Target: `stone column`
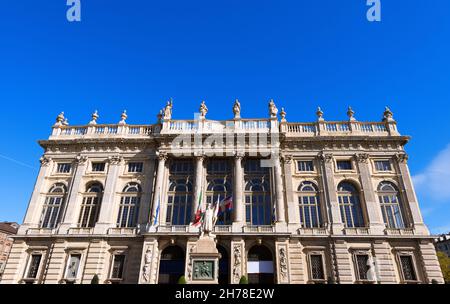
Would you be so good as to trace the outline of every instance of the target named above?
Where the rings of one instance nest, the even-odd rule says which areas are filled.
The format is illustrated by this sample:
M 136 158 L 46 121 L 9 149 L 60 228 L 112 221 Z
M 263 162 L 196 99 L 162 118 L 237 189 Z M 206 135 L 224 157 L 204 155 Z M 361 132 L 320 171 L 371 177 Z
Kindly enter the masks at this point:
M 116 218 L 117 214 L 115 214 L 116 188 L 119 173 L 119 169 L 123 163 L 123 157 L 117 155 L 109 157 L 109 168 L 106 180 L 102 202 L 99 214 L 99 218 L 94 230 L 94 234 L 106 234 L 109 228 L 112 228 L 116 226 Z
M 150 205 L 151 199 L 153 192 L 151 189 L 153 188 L 154 179 L 153 179 L 155 167 L 155 162 L 153 158 L 145 163 L 144 167 L 145 169 L 144 173 L 145 179 L 142 185 L 142 194 L 140 207 L 139 214 L 139 218 L 138 222 L 142 227 L 151 222 L 151 213 L 152 211 Z
M 285 223 L 285 210 L 283 194 L 283 183 L 282 178 L 281 165 L 279 155 L 273 155 L 274 160 L 273 164 L 274 164 L 273 170 L 274 169 L 275 180 L 276 202 L 276 222 L 279 223 Z
M 40 160 L 41 165 L 31 198 L 29 203 L 24 222 L 19 229 L 18 234 L 25 234 L 28 228 L 37 228 L 39 224 L 39 220 L 41 215 L 39 211 L 41 206 L 42 197 L 41 193 L 50 189 L 44 189 L 45 183 L 45 178 L 49 173 L 51 166 L 53 162 L 51 158 L 44 155 Z
M 359 172 L 361 181 L 362 189 L 362 194 L 364 198 L 368 219 L 367 227 L 370 227 L 371 234 L 380 235 L 384 235 L 385 224 L 384 223 L 381 211 L 381 207 L 377 198 L 375 190 L 372 183 L 371 175 L 369 165 L 369 155 L 366 153 L 362 153 L 357 155 L 358 167 Z
M 337 186 L 334 181 L 333 160 L 333 155 L 330 153 L 321 153 L 319 156 L 321 160 L 321 168 L 323 179 L 326 200 L 328 215 L 327 217 L 331 227 L 330 227 L 332 234 L 342 234 L 343 232 L 344 225 L 341 218 L 338 200 L 337 193 Z
M 82 178 L 86 171 L 87 161 L 88 158 L 85 156 L 78 156 L 76 159 L 76 165 L 74 174 L 69 189 L 69 193 L 66 202 L 65 210 L 63 220 L 60 228 L 59 229 L 59 234 L 66 234 L 69 228 L 77 227 L 77 212 L 79 209 L 79 194 L 84 191 L 81 184 Z
M 243 198 L 244 172 L 243 174 L 242 161 L 244 155 L 240 153 L 236 153 L 234 160 L 234 192 L 233 196 L 234 214 L 234 219 L 233 226 L 239 229 L 244 225 L 245 221 L 245 208 Z
M 203 190 L 202 183 L 203 185 L 204 165 L 203 167 L 204 156 L 199 154 L 195 156 L 195 181 L 193 199 L 191 211 L 191 220 L 193 220 L 197 209 L 201 193 Z M 204 207 L 205 203 L 205 199 L 202 193 L 202 204 Z
M 410 211 L 412 222 L 416 233 L 420 234 L 429 235 L 429 231 L 423 221 L 418 202 L 407 163 L 408 157 L 406 153 L 398 153 L 396 157 L 401 177 L 402 186 L 402 191 L 404 194 L 403 198 L 406 198 L 407 202 L 403 201 Z
M 291 155 L 287 155 L 283 157 L 284 163 L 283 167 L 284 171 L 285 191 L 286 191 L 288 224 L 295 228 L 299 228 L 300 220 L 298 205 L 294 193 L 292 177 L 292 164 L 294 163 Z
M 151 225 L 153 225 L 155 221 L 155 217 L 157 216 L 158 203 L 159 205 L 159 213 L 158 217 L 157 224 L 161 224 L 161 223 L 162 203 L 163 196 L 162 193 L 163 182 L 165 174 L 165 170 L 167 158 L 167 154 L 163 153 L 160 153 L 158 157 L 158 164 L 156 180 L 154 191 L 152 207 L 152 212 Z

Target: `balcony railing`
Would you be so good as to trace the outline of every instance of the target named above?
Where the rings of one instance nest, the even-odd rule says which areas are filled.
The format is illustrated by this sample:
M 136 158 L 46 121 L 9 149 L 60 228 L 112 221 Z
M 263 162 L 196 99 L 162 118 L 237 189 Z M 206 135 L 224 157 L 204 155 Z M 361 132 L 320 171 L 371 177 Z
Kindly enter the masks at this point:
M 71 235 L 88 235 L 93 234 L 93 228 L 83 228 L 79 227 L 77 228 L 71 228 L 68 230 L 68 234 Z
M 329 233 L 329 231 L 325 228 L 299 228 L 298 230 L 298 234 L 303 235 L 328 235 Z
M 364 227 L 361 227 L 357 228 L 345 228 L 344 230 L 344 234 L 347 235 L 370 235 L 370 228 Z
M 181 225 L 174 225 L 172 226 L 157 226 L 156 228 L 156 232 L 171 233 L 184 233 L 189 232 L 189 226 Z
M 133 228 L 135 227 L 131 228 L 109 228 L 108 230 L 108 234 L 111 235 L 133 235 L 137 234 L 137 228 Z
M 26 232 L 27 235 L 51 235 L 56 233 L 56 229 L 46 228 L 28 228 Z
M 217 233 L 231 233 L 232 231 L 232 226 L 230 225 L 218 225 L 214 227 L 214 232 Z
M 399 229 L 391 228 L 386 228 L 385 230 L 385 234 L 388 235 L 414 235 L 414 228 L 403 228 Z
M 244 226 L 243 228 L 243 232 L 246 233 L 274 233 L 275 231 L 275 226 L 271 226 L 267 225 L 268 226 Z

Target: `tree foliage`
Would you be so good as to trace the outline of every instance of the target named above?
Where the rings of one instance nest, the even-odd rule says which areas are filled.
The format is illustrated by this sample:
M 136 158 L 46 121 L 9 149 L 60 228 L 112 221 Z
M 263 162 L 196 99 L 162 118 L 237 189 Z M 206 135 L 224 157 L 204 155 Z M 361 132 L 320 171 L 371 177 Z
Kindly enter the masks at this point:
M 440 265 L 444 278 L 445 282 L 448 284 L 450 284 L 450 257 L 448 257 L 445 253 L 441 252 L 437 252 L 437 254 Z

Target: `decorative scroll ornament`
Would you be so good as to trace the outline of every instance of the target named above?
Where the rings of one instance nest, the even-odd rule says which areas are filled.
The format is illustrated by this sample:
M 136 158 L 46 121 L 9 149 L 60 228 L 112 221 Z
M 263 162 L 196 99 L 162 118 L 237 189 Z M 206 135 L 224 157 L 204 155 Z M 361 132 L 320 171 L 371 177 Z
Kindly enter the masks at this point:
M 108 159 L 111 165 L 116 165 L 120 164 L 123 160 L 123 157 L 119 155 L 113 155 L 115 156 L 110 156 Z
M 241 118 L 240 114 L 241 110 L 241 106 L 239 101 L 240 100 L 236 99 L 234 104 L 233 107 L 234 119 L 239 119 Z
M 331 163 L 333 159 L 333 154 L 329 153 L 326 153 L 323 151 L 319 154 L 319 158 L 323 161 L 327 163 Z
M 282 161 L 283 160 L 285 164 L 291 164 L 293 159 L 292 155 L 283 155 L 282 157 Z
M 356 155 L 358 162 L 363 163 L 367 163 L 369 158 L 369 154 L 365 153 L 359 153 L 361 154 L 357 154 L 357 157 Z
M 88 159 L 88 157 L 86 156 L 78 155 L 75 160 L 76 163 L 80 165 L 82 165 L 86 163 Z
M 44 155 L 44 157 L 43 155 L 40 159 L 41 166 L 49 166 L 50 162 L 51 162 L 52 158 L 49 157 Z
M 166 161 L 168 158 L 168 157 L 167 153 L 163 152 L 159 152 L 158 155 L 158 160 L 162 161 Z
M 241 246 L 239 245 L 235 245 L 233 249 L 234 262 L 233 265 L 233 278 L 235 283 L 238 283 L 241 277 L 241 267 L 242 259 Z
M 205 101 L 201 101 L 203 102 L 201 103 L 199 111 L 200 111 L 200 118 L 204 119 L 205 117 L 206 119 L 206 115 L 208 111 L 208 109 L 205 103 Z
M 409 157 L 408 154 L 404 153 L 397 153 L 395 156 L 398 162 L 401 163 L 405 163 L 407 162 Z
M 149 282 L 150 278 L 151 270 L 151 265 L 153 253 L 151 247 L 152 246 L 148 246 L 144 257 L 143 276 L 143 278 L 145 282 Z
M 287 256 L 285 248 L 280 248 L 279 253 L 280 259 L 279 257 L 280 267 L 280 273 L 283 278 L 286 278 L 288 274 Z
M 278 110 L 275 104 L 273 99 L 272 98 L 269 102 L 269 114 L 271 118 L 276 118 L 277 114 L 278 114 Z

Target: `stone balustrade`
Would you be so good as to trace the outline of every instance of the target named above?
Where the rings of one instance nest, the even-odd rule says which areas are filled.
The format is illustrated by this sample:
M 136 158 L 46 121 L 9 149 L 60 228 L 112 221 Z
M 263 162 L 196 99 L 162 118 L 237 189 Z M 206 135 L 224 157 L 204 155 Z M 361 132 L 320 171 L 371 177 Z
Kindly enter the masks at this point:
M 242 119 L 226 121 L 219 121 L 202 119 L 200 120 L 174 120 L 162 121 L 161 124 L 147 125 L 125 125 L 115 124 L 76 126 L 54 126 L 52 134 L 49 139 L 103 138 L 142 138 L 166 134 L 171 135 L 200 133 L 205 134 L 248 133 L 281 133 L 288 137 L 342 136 L 399 136 L 395 122 L 368 122 L 348 121 L 334 122 L 320 121 L 313 123 L 295 123 L 281 122 L 265 119 Z

